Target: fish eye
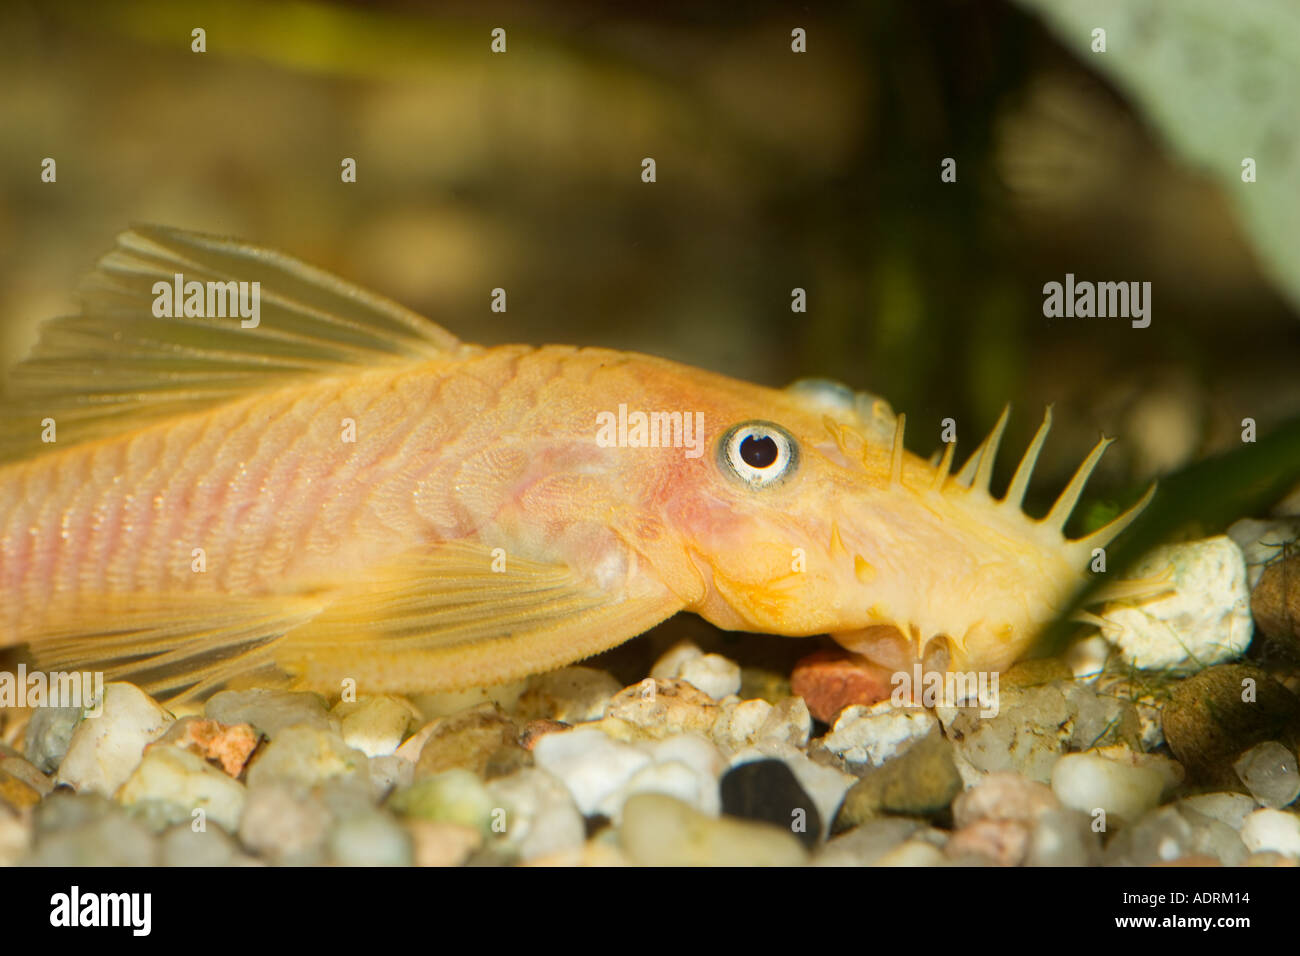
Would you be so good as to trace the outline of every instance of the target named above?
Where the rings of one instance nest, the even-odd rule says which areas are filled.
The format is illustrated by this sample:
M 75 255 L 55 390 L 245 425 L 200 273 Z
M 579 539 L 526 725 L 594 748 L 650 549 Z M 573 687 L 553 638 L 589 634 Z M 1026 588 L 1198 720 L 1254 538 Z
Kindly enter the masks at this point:
M 721 469 L 754 488 L 770 487 L 782 481 L 794 472 L 798 461 L 798 450 L 796 442 L 786 430 L 771 422 L 755 421 L 735 425 L 724 434 L 719 444 L 718 458 Z

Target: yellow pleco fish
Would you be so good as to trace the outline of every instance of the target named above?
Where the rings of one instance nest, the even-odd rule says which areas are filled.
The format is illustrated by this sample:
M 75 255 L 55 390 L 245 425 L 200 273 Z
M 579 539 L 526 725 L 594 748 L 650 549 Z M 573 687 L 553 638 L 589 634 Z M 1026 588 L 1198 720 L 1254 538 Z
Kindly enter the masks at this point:
M 279 253 L 235 241 L 157 227 L 126 231 L 83 285 L 80 314 L 47 321 L 32 354 L 14 369 L 0 424 L 0 644 L 27 643 L 42 667 L 104 670 L 106 679 L 132 679 L 158 695 L 202 695 L 238 677 L 335 692 L 349 678 L 366 692 L 447 690 L 503 682 L 571 663 L 617 645 L 684 609 L 725 628 L 797 636 L 827 633 L 886 666 L 995 671 L 1006 667 L 1083 587 L 1087 559 L 1127 526 L 1151 497 L 1085 539 L 1067 541 L 1061 531 L 1106 443 L 1098 444 L 1045 519 L 1030 519 L 1019 507 L 1051 420 L 1049 413 L 1001 501 L 989 495 L 989 481 L 1006 414 L 960 472 L 951 475 L 952 445 L 935 465 L 903 450 L 903 423 L 884 403 L 821 383 L 775 391 L 651 356 L 595 348 L 470 345 L 403 307 Z

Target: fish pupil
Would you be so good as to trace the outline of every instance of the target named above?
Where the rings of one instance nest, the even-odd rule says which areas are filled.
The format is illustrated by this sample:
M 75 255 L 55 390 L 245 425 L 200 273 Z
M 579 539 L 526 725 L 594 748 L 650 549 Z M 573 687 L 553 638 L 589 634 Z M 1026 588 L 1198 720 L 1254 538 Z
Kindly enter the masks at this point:
M 778 450 L 776 442 L 770 436 L 759 436 L 749 435 L 741 443 L 739 449 L 740 456 L 745 463 L 751 467 L 761 469 L 769 467 L 775 462 L 778 456 Z

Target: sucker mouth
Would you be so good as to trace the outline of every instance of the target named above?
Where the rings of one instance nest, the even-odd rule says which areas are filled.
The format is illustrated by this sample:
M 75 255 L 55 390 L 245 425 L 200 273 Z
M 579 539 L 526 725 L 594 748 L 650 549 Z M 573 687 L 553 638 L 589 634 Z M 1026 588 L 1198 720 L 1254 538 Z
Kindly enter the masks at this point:
M 867 658 L 874 663 L 891 670 L 911 672 L 915 663 L 920 662 L 924 672 L 949 670 L 953 658 L 951 640 L 945 636 L 937 636 L 927 639 L 922 650 L 919 645 L 919 637 L 909 637 L 898 627 L 891 625 L 874 625 L 860 630 L 831 634 L 832 638 L 843 647 Z

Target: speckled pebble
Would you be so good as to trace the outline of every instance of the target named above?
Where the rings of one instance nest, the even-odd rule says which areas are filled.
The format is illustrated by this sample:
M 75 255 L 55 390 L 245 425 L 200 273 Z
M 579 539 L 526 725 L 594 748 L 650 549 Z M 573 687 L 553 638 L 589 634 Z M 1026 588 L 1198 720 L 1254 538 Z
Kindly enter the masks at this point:
M 173 718 L 146 694 L 131 684 L 115 682 L 105 685 L 101 714 L 96 717 L 87 717 L 79 723 L 70 741 L 67 753 L 59 767 L 57 781 L 70 785 L 79 791 L 92 791 L 111 797 L 130 776 L 142 759 L 145 746 L 165 733 Z
M 1005 680 L 1000 689 L 998 714 L 982 716 L 978 707 L 940 708 L 936 710 L 962 761 L 979 774 L 1007 769 L 1043 783 L 1050 781 L 1053 766 L 1064 752 L 1117 743 L 1139 744 L 1140 722 L 1131 702 L 1097 693 L 1092 687 L 1070 681 L 1052 680 L 1027 686 L 1009 686 Z M 963 774 L 972 783 L 976 773 Z
M 921 708 L 895 707 L 890 701 L 883 701 L 868 707 L 853 705 L 841 711 L 831 731 L 824 739 L 825 747 L 851 764 L 865 764 L 876 768 L 903 751 L 909 746 L 937 729 L 938 722 L 934 715 Z
M 1258 666 L 1243 663 L 1216 665 L 1176 684 L 1163 711 L 1163 731 L 1171 752 L 1185 767 L 1193 780 L 1227 789 L 1235 788 L 1240 783 L 1232 764 L 1242 752 L 1255 744 L 1271 740 L 1284 740 L 1300 731 L 1300 698 Z
M 812 728 L 812 716 L 805 700 L 797 696 L 788 696 L 778 701 L 757 734 L 757 741 L 770 741 L 799 748 L 807 747 L 810 739 Z
M 337 725 L 330 719 L 324 699 L 319 694 L 262 689 L 219 692 L 207 701 L 204 710 L 206 716 L 227 725 L 247 723 L 273 740 L 286 728 L 299 724 L 322 730 L 333 730 Z
M 601 723 L 601 728 L 612 735 L 627 738 L 662 738 L 690 731 L 708 734 L 716 721 L 720 709 L 712 698 L 692 685 L 679 679 L 658 680 L 649 679 L 625 688 L 612 698 L 606 710 L 606 717 Z
M 812 717 L 804 700 L 799 697 L 786 697 L 773 704 L 763 699 L 739 700 L 730 699 L 721 703 L 717 719 L 711 730 L 712 739 L 729 755 L 765 743 L 785 745 L 801 748 L 808 746 L 812 728 Z
M 752 699 L 724 703 L 711 730 L 712 738 L 729 753 L 739 750 L 752 744 L 758 736 L 767 719 L 774 709 L 773 705 L 762 699 Z

